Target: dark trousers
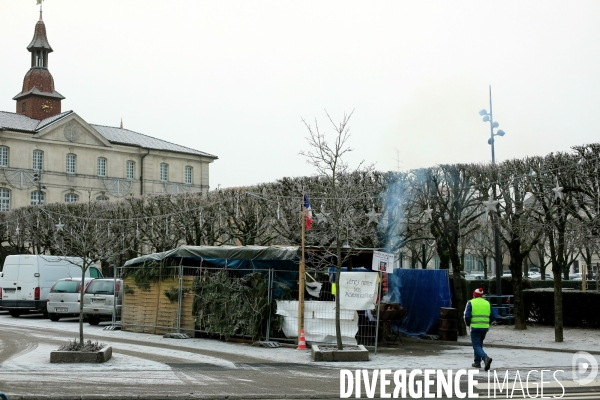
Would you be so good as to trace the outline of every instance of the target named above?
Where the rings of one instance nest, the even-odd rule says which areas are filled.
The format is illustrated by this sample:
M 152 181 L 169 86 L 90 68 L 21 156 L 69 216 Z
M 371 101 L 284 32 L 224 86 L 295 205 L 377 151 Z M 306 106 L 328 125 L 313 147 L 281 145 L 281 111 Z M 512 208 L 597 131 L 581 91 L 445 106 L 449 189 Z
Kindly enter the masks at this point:
M 488 329 L 471 329 L 471 340 L 474 352 L 474 359 L 475 363 L 479 363 L 487 358 L 487 354 L 483 351 L 483 342 L 487 333 Z

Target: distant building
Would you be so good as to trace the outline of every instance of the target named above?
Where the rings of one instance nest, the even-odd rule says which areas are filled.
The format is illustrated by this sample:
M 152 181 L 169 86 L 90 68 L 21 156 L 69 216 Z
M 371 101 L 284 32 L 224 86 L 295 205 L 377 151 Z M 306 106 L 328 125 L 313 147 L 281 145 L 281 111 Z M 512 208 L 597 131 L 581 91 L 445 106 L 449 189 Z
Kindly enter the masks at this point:
M 21 92 L 13 98 L 16 102 L 16 113 L 0 111 L 0 212 L 27 205 L 48 202 L 72 202 L 94 200 L 113 200 L 128 195 L 137 195 L 160 193 L 200 192 L 209 190 L 209 164 L 216 160 L 216 156 L 135 132 L 119 127 L 112 127 L 90 124 L 72 111 L 61 112 L 61 101 L 65 98 L 55 90 L 54 81 L 48 69 L 49 54 L 53 51 L 47 39 L 46 28 L 41 15 L 35 27 L 34 36 L 27 49 L 31 54 L 31 67 L 25 76 Z

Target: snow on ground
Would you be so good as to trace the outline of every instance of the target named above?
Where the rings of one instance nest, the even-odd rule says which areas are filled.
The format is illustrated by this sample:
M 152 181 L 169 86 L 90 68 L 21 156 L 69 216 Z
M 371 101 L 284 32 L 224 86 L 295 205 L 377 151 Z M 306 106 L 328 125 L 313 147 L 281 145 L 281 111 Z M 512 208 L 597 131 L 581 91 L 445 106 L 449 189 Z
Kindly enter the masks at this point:
M 289 347 L 265 348 L 244 344 L 205 339 L 180 339 L 164 338 L 160 335 L 122 331 L 103 330 L 103 326 L 91 326 L 85 323 L 84 334 L 102 336 L 101 342 L 112 345 L 115 352 L 147 352 L 191 363 L 204 363 L 226 368 L 237 368 L 234 363 L 220 358 L 188 352 L 188 349 L 205 350 L 230 354 L 240 354 L 269 362 L 311 364 L 310 351 L 300 351 Z M 498 326 L 491 329 L 485 343 L 525 346 L 527 349 L 518 349 L 489 347 L 485 350 L 494 360 L 494 368 L 516 368 L 527 369 L 543 367 L 570 367 L 573 354 L 576 350 L 594 349 L 593 345 L 600 337 L 600 330 L 565 329 L 565 343 L 552 343 L 554 333 L 552 327 L 533 327 L 525 331 L 516 331 L 510 327 Z M 365 367 L 370 369 L 427 368 L 469 368 L 472 361 L 472 349 L 468 346 L 441 346 L 425 341 L 417 346 L 423 351 L 414 350 L 414 342 L 381 349 L 376 355 L 371 350 L 369 362 L 354 362 L 318 363 L 320 367 L 356 369 Z M 43 339 L 72 339 L 78 336 L 78 324 L 76 320 L 64 320 L 53 322 L 39 317 L 27 316 L 19 318 L 12 318 L 6 315 L 0 315 L 0 325 L 20 327 L 36 327 L 35 335 Z M 106 363 L 98 365 L 85 365 L 91 370 L 122 370 L 167 371 L 171 368 L 165 364 L 123 354 L 119 354 Z M 42 344 L 35 349 L 11 359 L 11 363 L 5 363 L 3 368 L 20 369 L 45 368 L 49 362 L 48 353 L 56 347 Z M 81 370 L 81 366 L 57 365 L 52 367 L 58 371 Z M 567 349 L 573 346 L 573 352 L 551 352 L 535 349 L 541 347 Z M 161 348 L 165 344 L 180 349 Z M 133 340 L 138 343 L 126 343 L 119 340 Z M 469 340 L 468 336 L 460 341 Z

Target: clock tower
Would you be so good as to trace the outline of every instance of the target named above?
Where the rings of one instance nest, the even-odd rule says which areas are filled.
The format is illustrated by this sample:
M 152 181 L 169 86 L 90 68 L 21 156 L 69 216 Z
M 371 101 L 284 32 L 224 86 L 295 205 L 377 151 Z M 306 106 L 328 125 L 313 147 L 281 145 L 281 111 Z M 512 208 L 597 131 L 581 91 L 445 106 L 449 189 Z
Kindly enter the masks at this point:
M 35 27 L 34 36 L 27 49 L 31 54 L 31 67 L 25 76 L 23 83 L 22 91 L 12 99 L 16 101 L 16 110 L 17 114 L 22 114 L 34 119 L 41 120 L 61 113 L 61 100 L 65 98 L 59 93 L 55 91 L 53 78 L 48 69 L 48 55 L 53 51 L 48 41 L 46 33 L 46 28 L 42 18 L 42 13 L 40 10 L 40 17 Z

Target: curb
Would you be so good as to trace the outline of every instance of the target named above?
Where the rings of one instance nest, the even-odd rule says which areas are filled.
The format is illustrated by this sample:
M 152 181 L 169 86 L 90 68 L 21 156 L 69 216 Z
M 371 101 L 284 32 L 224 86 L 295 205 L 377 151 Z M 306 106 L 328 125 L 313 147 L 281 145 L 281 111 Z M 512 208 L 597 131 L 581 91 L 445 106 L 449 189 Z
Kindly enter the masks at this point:
M 566 349 L 547 347 L 536 347 L 517 345 L 512 345 L 496 343 L 485 343 L 484 347 L 491 348 L 502 348 L 522 350 L 535 350 L 551 352 L 570 353 L 575 353 L 580 351 L 590 353 L 588 354 L 600 355 L 600 350 L 583 349 L 585 350 L 577 349 Z M 439 345 L 472 347 L 470 342 L 455 341 L 431 340 L 417 339 L 419 338 L 402 337 L 402 341 L 421 344 L 426 343 L 430 343 Z

